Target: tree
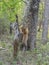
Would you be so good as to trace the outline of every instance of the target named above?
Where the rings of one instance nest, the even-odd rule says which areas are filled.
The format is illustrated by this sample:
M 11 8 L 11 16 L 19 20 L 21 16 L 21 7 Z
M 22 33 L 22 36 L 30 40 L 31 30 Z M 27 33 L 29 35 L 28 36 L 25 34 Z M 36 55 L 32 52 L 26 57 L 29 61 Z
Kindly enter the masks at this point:
M 44 13 L 44 2 L 42 2 L 44 1 L 40 2 L 39 7 L 38 19 L 38 24 L 39 28 L 38 26 L 38 31 L 40 32 L 42 25 L 43 18 L 44 16 L 43 17 Z
M 48 26 L 49 14 L 49 0 L 46 0 L 45 3 L 45 7 L 44 16 L 43 27 L 42 38 L 42 43 L 44 43 L 44 45 L 47 41 L 48 35 Z
M 28 23 L 29 33 L 28 46 L 28 48 L 29 46 L 31 50 L 35 48 L 36 48 L 36 39 L 37 27 L 38 18 L 38 14 L 39 4 L 40 0 L 32 0 L 28 1 L 29 5 L 28 3 L 27 11 L 25 12 L 27 12 L 25 17 L 24 18 L 27 23 Z

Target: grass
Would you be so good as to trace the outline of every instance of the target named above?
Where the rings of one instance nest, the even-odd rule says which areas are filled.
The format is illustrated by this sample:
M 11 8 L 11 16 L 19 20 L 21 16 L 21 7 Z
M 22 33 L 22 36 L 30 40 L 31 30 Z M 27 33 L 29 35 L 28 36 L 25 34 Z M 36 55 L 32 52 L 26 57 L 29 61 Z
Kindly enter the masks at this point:
M 5 36 L 2 37 L 3 40 L 0 40 L 0 47 L 5 48 L 4 51 L 2 48 L 0 51 L 0 65 L 49 65 L 49 42 L 46 42 L 48 43 L 44 45 L 40 43 L 42 42 L 41 41 L 37 41 L 37 48 L 32 51 L 27 51 L 23 52 L 19 50 L 18 53 L 17 59 L 15 60 L 13 60 L 13 44 L 12 46 L 13 38 L 13 34 L 12 36 L 8 35 L 8 36 L 3 37 Z M 37 39 L 41 39 L 41 33 L 38 32 Z

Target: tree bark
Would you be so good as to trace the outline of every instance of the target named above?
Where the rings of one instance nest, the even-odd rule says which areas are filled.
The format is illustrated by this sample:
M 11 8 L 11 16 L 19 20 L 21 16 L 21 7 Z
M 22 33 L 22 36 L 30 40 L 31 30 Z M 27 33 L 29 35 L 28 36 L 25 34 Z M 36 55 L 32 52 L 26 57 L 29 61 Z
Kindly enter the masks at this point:
M 45 7 L 44 16 L 43 27 L 42 38 L 42 42 L 43 44 L 47 43 L 48 33 L 48 26 L 49 14 L 49 0 L 46 0 L 45 3 Z
M 40 0 L 30 0 L 29 5 L 27 6 L 29 6 L 27 10 L 30 10 L 27 12 L 27 16 L 24 18 L 26 18 L 25 21 L 26 19 L 28 23 L 29 33 L 28 45 L 28 49 L 29 47 L 32 51 L 35 47 L 36 49 L 36 39 L 37 27 L 38 18 L 38 14 L 39 4 Z
M 29 22 L 29 42 L 28 43 L 30 44 L 30 48 L 32 51 L 35 47 L 36 49 L 36 39 L 37 27 L 38 18 L 38 14 L 39 2 L 36 0 L 32 0 L 30 3 L 30 11 L 29 9 L 30 14 L 30 18 L 31 18 Z

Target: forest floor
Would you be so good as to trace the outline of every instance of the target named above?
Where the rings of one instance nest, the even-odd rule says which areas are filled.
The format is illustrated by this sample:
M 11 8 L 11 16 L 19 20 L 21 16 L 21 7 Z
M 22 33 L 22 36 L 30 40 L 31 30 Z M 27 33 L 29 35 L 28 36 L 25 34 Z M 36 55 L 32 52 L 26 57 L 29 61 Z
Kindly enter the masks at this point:
M 12 42 L 13 38 L 13 34 L 12 36 L 8 35 L 2 35 L 2 37 L 0 37 L 1 38 L 0 41 L 0 65 L 49 65 L 49 42 L 46 42 L 48 43 L 44 45 L 40 43 L 42 42 L 41 41 L 37 41 L 37 48 L 32 51 L 20 51 L 19 49 L 18 54 L 18 55 L 16 60 L 13 60 L 13 44 L 12 46 L 13 40 Z M 37 37 L 41 34 L 37 34 L 39 35 L 36 37 L 40 38 L 41 37 Z

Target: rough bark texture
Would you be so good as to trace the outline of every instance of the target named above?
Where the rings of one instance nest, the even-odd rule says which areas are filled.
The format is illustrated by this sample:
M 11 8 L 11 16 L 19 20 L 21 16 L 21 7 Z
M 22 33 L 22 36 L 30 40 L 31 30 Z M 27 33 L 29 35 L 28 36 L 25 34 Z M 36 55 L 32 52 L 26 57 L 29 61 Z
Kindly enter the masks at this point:
M 28 23 L 29 31 L 29 36 L 28 43 L 28 47 L 29 45 L 31 50 L 33 50 L 35 47 L 36 49 L 36 39 L 37 27 L 38 15 L 39 3 L 40 0 L 30 0 L 30 3 L 29 12 L 27 16 L 28 21 L 29 25 Z
M 48 35 L 48 26 L 49 14 L 49 0 L 46 0 L 45 3 L 45 7 L 44 16 L 43 27 L 42 38 L 42 43 L 44 43 L 44 45 L 47 41 Z

